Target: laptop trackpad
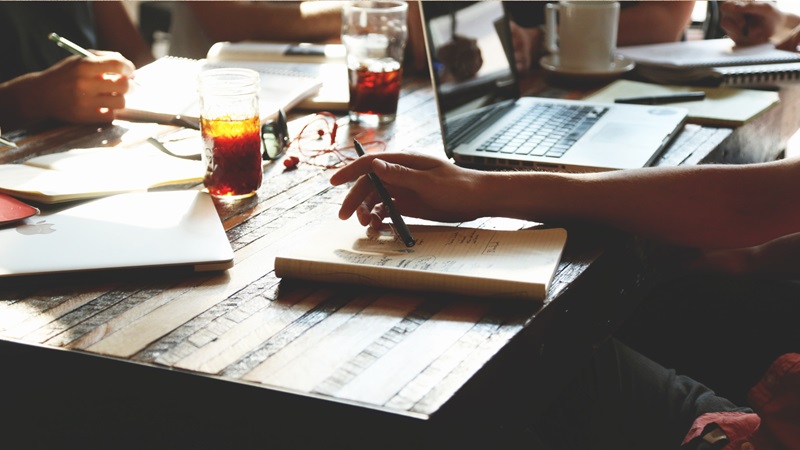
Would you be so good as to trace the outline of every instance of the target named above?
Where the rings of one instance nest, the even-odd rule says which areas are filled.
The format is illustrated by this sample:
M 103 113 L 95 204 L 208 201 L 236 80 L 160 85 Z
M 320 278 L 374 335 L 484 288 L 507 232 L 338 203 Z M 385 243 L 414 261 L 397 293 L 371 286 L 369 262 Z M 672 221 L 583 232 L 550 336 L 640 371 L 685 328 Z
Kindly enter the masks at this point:
M 615 122 L 611 122 L 606 124 L 591 137 L 592 142 L 624 144 L 640 143 L 655 140 L 661 142 L 663 138 L 663 127 L 644 124 L 640 124 L 632 125 L 631 123 Z

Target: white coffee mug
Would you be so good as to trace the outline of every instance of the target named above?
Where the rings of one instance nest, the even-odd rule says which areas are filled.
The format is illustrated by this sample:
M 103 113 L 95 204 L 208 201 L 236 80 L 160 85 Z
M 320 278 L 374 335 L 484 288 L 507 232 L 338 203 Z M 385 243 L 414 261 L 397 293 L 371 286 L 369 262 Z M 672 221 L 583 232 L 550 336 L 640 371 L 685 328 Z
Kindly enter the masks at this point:
M 618 2 L 594 1 L 565 1 L 560 3 L 546 5 L 546 48 L 553 54 L 555 63 L 562 68 L 595 71 L 608 70 L 614 62 L 616 46 L 620 7 Z

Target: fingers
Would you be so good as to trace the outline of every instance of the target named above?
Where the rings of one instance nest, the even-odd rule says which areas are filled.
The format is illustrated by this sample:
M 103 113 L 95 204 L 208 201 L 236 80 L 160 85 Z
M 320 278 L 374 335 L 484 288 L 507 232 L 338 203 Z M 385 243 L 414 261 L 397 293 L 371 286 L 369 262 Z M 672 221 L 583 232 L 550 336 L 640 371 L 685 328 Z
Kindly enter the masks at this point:
M 356 180 L 361 176 L 374 170 L 372 161 L 377 158 L 387 162 L 419 170 L 430 169 L 444 162 L 440 159 L 429 156 L 405 152 L 401 153 L 397 153 L 384 153 L 368 155 L 357 159 L 335 173 L 331 176 L 330 181 L 332 185 L 337 186 Z
M 786 39 L 776 45 L 776 48 L 788 51 L 797 52 L 800 44 L 800 27 L 794 29 Z
M 81 62 L 88 63 L 82 67 L 87 70 L 91 72 L 86 74 L 88 76 L 96 74 L 118 74 L 127 77 L 131 76 L 134 72 L 135 68 L 134 64 L 120 54 L 115 52 L 98 52 L 97 56 L 90 58 L 86 58 Z
M 117 54 L 109 54 L 90 58 L 73 56 L 65 59 L 43 72 L 39 80 L 40 88 L 38 94 L 47 98 L 48 109 L 45 115 L 62 121 L 74 123 L 107 123 L 113 120 L 115 111 L 125 107 L 125 94 L 129 89 L 129 78 L 123 73 L 131 73 L 132 64 Z
M 378 202 L 373 186 L 366 176 L 361 176 L 350 189 L 342 203 L 339 213 L 340 219 L 348 219 L 354 212 L 358 215 L 359 220 L 362 225 L 367 225 L 368 221 L 365 215 L 368 215 L 375 203 Z M 358 211 L 363 207 L 367 211 Z
M 397 198 L 397 192 L 403 192 L 408 193 L 403 187 L 424 175 L 417 172 L 424 170 L 434 168 L 445 162 L 436 158 L 406 153 L 384 153 L 386 154 L 364 156 L 342 169 L 331 177 L 331 184 L 338 185 L 357 179 L 343 201 L 339 211 L 339 217 L 344 220 L 355 214 L 362 225 L 369 225 L 377 229 L 381 220 L 386 217 L 386 213 L 382 208 L 382 203 L 371 182 L 365 174 L 372 172 L 379 176 L 383 182 L 393 193 L 393 197 Z
M 720 24 L 727 34 L 738 45 L 754 45 L 768 42 L 775 30 L 776 25 L 780 19 L 780 12 L 771 4 L 767 2 L 723 2 L 720 6 L 721 16 Z

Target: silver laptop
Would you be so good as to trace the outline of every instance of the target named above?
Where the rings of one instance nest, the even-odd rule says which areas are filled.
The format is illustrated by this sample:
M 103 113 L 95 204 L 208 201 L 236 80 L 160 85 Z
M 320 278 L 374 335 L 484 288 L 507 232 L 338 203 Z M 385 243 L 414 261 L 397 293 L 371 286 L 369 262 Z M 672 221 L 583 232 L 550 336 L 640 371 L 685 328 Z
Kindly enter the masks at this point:
M 196 191 L 170 191 L 129 193 L 103 198 L 58 211 L 30 217 L 21 222 L 0 228 L 0 277 L 8 276 L 93 270 L 171 266 L 189 266 L 198 271 L 223 270 L 233 266 L 233 252 L 212 200 L 207 193 Z
M 593 103 L 573 100 L 521 97 L 511 48 L 509 27 L 502 3 L 498 1 L 468 2 L 451 1 L 439 2 L 420 2 L 423 18 L 426 48 L 446 152 L 458 164 L 472 167 L 586 172 L 645 167 L 652 163 L 682 127 L 687 115 L 686 109 L 657 106 Z

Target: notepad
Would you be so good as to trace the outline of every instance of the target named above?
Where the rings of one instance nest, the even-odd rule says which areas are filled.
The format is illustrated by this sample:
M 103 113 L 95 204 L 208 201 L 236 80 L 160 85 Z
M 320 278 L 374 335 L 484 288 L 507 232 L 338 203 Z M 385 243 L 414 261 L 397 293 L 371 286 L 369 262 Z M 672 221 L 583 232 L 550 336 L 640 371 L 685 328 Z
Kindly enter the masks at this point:
M 199 183 L 205 174 L 202 162 L 176 158 L 166 155 L 147 143 L 126 147 L 109 147 L 74 149 L 66 152 L 40 156 L 27 160 L 22 164 L 0 164 L 0 192 L 16 197 L 47 204 L 101 197 L 119 193 L 148 190 L 155 187 L 174 184 Z M 197 138 L 184 141 L 182 145 L 202 148 L 198 131 Z M 173 150 L 178 150 L 173 144 Z
M 290 110 L 307 97 L 317 93 L 322 84 L 316 77 L 290 68 L 274 67 L 268 64 L 250 61 L 216 61 L 198 60 L 168 56 L 142 67 L 135 72 L 136 83 L 126 95 L 126 108 L 115 113 L 118 119 L 134 121 L 145 121 L 168 124 L 174 124 L 173 117 L 178 114 L 199 124 L 199 95 L 197 89 L 197 77 L 203 70 L 232 67 L 252 69 L 259 73 L 261 85 L 259 96 L 260 118 L 264 121 L 277 117 L 278 109 Z
M 777 49 L 771 44 L 765 44 L 738 48 L 730 38 L 722 39 L 698 40 L 624 47 L 617 49 L 620 54 L 637 62 L 634 73 L 649 81 L 668 84 L 688 84 L 702 86 L 770 86 L 781 83 L 800 80 L 800 54 Z
M 220 42 L 211 47 L 207 55 L 207 61 L 212 62 L 230 64 L 240 61 L 260 64 L 266 68 L 302 73 L 319 81 L 321 85 L 316 93 L 306 96 L 296 104 L 297 108 L 315 111 L 346 111 L 349 103 L 349 88 L 344 45 L 338 44 L 280 43 L 257 41 L 242 41 L 240 42 Z
M 697 40 L 622 47 L 618 48 L 618 53 L 634 60 L 637 64 L 678 68 L 714 67 L 795 62 L 800 61 L 800 55 L 795 53 L 777 49 L 770 43 L 744 47 L 738 46 L 729 38 Z
M 24 203 L 12 197 L 0 193 L 0 227 L 13 223 L 35 215 L 39 213 L 39 209 Z
M 711 126 L 721 126 L 732 127 L 739 126 L 754 118 L 778 104 L 779 98 L 778 92 L 747 89 L 725 88 L 712 88 L 706 87 L 701 89 L 707 94 L 704 100 L 675 103 L 669 105 L 687 109 L 688 113 L 687 122 Z M 588 96 L 583 100 L 605 103 L 614 103 L 614 99 L 626 97 L 654 96 L 698 90 L 692 87 L 646 83 L 627 80 L 618 80 Z
M 448 226 L 414 225 L 409 226 L 417 242 L 414 247 L 409 248 L 391 232 L 371 232 L 358 224 L 355 220 L 325 222 L 304 238 L 302 243 L 287 247 L 278 253 L 275 260 L 275 272 L 278 277 L 434 292 L 441 292 L 501 299 L 544 300 L 563 251 L 567 235 L 565 229 L 527 229 L 511 231 Z

